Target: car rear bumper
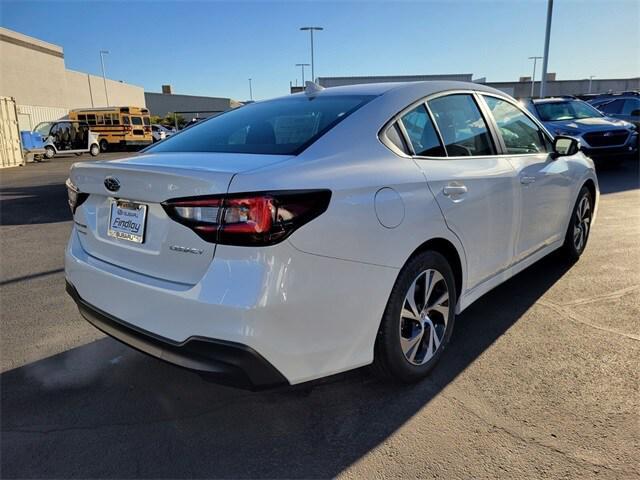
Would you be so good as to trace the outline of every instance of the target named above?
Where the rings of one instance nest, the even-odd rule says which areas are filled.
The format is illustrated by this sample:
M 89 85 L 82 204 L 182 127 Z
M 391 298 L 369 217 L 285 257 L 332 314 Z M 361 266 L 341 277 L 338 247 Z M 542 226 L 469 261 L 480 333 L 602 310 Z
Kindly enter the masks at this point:
M 82 316 L 90 323 L 104 333 L 142 352 L 159 359 L 197 372 L 220 383 L 253 390 L 272 388 L 289 384 L 286 378 L 257 352 L 248 346 L 232 342 L 200 337 L 191 337 L 182 342 L 176 342 L 141 329 L 106 313 L 84 301 L 74 286 L 66 281 L 66 291 L 76 303 Z
M 218 245 L 213 259 L 204 275 L 193 285 L 147 276 L 93 257 L 84 250 L 78 238 L 80 234 L 74 226 L 65 257 L 65 279 L 76 288 L 77 294 L 88 306 L 80 310 L 102 312 L 110 319 L 162 342 L 164 353 L 159 358 L 191 368 L 176 356 L 180 351 L 176 347 L 192 346 L 195 338 L 209 342 L 246 346 L 257 353 L 292 385 L 312 380 L 369 364 L 373 359 L 373 347 L 382 315 L 399 269 L 331 258 L 300 252 L 287 241 L 270 247 L 253 248 Z

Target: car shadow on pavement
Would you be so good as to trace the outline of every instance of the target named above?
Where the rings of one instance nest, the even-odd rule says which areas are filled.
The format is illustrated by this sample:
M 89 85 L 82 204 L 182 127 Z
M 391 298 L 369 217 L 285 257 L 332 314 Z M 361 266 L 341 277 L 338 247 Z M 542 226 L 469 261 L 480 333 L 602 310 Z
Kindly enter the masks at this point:
M 72 219 L 70 211 L 67 205 L 67 193 L 66 186 L 62 183 L 43 185 L 19 187 L 6 187 L 0 188 L 0 225 L 9 225 L 44 224 L 70 221 Z M 55 208 L 58 204 L 62 208 Z
M 604 195 L 606 194 L 632 190 L 640 188 L 640 160 L 629 160 L 619 165 L 609 167 L 602 165 L 597 165 L 597 174 L 599 182 L 600 193 Z
M 237 390 L 205 382 L 197 375 L 140 354 L 108 337 L 4 373 L 0 376 L 2 415 L 2 477 L 162 478 L 324 478 L 336 476 L 388 438 L 438 394 L 510 328 L 570 267 L 554 253 L 477 301 L 458 318 L 452 342 L 430 377 L 419 384 L 408 386 L 380 382 L 363 369 L 332 377 L 310 389 L 302 388 L 256 393 Z

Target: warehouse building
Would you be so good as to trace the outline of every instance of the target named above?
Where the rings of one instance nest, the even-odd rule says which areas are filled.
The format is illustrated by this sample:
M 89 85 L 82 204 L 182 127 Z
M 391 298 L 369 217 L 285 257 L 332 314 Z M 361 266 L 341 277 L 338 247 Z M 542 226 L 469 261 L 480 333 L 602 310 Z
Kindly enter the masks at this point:
M 162 85 L 162 93 L 144 92 L 146 105 L 149 110 L 151 115 L 157 115 L 164 118 L 168 114 L 179 114 L 189 121 L 192 118 L 204 118 L 221 113 L 241 105 L 241 103 L 229 98 L 199 96 L 176 94 L 172 94 L 172 89 L 170 85 Z
M 472 80 L 472 74 L 449 74 L 447 75 L 415 75 L 381 76 L 328 77 L 321 77 L 317 80 L 321 86 L 328 87 L 368 83 L 405 82 L 433 80 L 451 80 L 481 83 L 493 87 L 517 98 L 531 97 L 531 77 L 522 77 L 520 81 L 510 82 L 486 82 L 485 78 Z M 548 73 L 546 87 L 546 96 L 576 95 L 590 93 L 601 93 L 640 90 L 640 77 L 621 79 L 606 79 L 556 80 L 556 73 Z M 538 95 L 541 82 L 537 81 L 534 87 L 534 95 Z M 293 87 L 291 93 L 295 93 Z
M 145 106 L 144 88 L 118 81 L 106 79 L 106 93 L 105 82 L 102 77 L 67 69 L 65 65 L 63 47 L 46 42 L 0 27 L 0 96 L 15 98 L 20 130 L 31 130 L 37 123 L 54 120 L 65 117 L 70 109 L 100 107 L 108 106 L 106 94 L 111 105 Z

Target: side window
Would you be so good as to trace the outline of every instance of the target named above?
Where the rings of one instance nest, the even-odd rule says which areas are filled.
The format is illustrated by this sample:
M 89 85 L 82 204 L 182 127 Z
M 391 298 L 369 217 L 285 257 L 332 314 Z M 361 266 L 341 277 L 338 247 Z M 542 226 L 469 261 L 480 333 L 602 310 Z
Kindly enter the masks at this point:
M 624 105 L 622 112 L 624 115 L 640 116 L 640 99 L 635 98 L 633 99 L 626 99 Z
M 104 123 L 104 115 L 97 115 L 97 118 L 96 123 L 99 125 L 103 125 Z
M 446 150 L 448 156 L 474 156 L 495 154 L 495 150 L 485 122 L 471 94 L 455 94 L 434 99 L 428 103 L 444 141 Z
M 600 110 L 605 113 L 612 114 L 617 114 L 621 113 L 624 103 L 624 99 L 617 99 L 606 104 L 601 106 Z
M 125 125 L 129 125 L 130 123 L 129 116 L 126 116 L 126 115 L 122 117 L 123 119 L 123 124 Z
M 402 152 L 409 155 L 410 152 L 405 142 L 399 127 L 395 121 L 391 126 L 387 128 L 386 132 L 386 136 L 389 141 Z
M 87 117 L 87 121 L 89 125 L 96 125 L 96 115 L 94 114 L 88 114 Z
M 86 115 L 84 114 L 80 114 L 78 115 L 77 116 L 78 120 L 81 121 L 86 121 Z
M 118 125 L 120 124 L 119 115 L 117 114 L 112 114 L 112 124 L 114 125 Z
M 401 119 L 402 124 L 406 131 L 414 151 L 416 155 L 423 156 L 427 156 L 444 157 L 446 154 L 440 142 L 431 120 L 424 105 L 420 105 L 404 115 Z
M 483 96 L 495 120 L 506 147 L 507 153 L 512 154 L 543 153 L 547 151 L 547 149 L 543 134 L 535 123 L 516 107 L 509 103 L 495 97 Z

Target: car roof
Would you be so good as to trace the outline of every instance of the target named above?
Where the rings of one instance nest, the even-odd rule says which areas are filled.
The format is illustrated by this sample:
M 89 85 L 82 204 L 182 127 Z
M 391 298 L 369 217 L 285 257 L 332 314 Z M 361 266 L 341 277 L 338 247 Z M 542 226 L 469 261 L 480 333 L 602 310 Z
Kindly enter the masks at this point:
M 505 92 L 478 83 L 454 81 L 419 81 L 415 82 L 399 82 L 377 83 L 357 84 L 345 86 L 331 87 L 326 88 L 313 94 L 314 96 L 353 95 L 368 95 L 379 96 L 392 91 L 396 94 L 406 93 L 408 97 L 416 97 L 416 99 L 435 93 L 451 90 L 471 90 L 482 91 L 506 96 Z M 290 96 L 302 96 L 307 95 L 303 92 L 299 92 Z

